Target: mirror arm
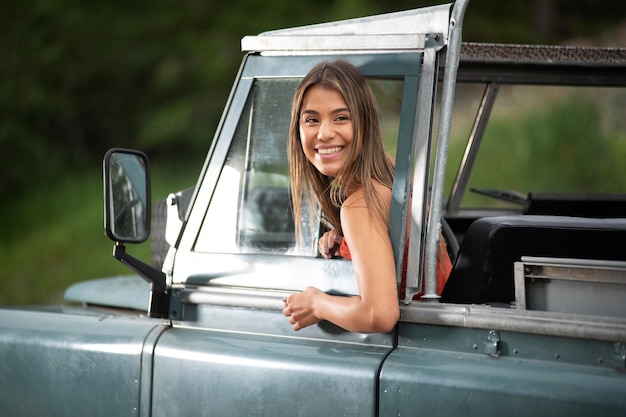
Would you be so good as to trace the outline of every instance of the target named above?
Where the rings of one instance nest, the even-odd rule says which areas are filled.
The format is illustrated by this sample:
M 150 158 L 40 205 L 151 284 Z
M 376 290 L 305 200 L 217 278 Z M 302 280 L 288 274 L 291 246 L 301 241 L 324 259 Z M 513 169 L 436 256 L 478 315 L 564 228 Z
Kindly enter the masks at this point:
M 150 285 L 151 298 L 148 313 L 149 317 L 162 318 L 167 318 L 169 313 L 169 299 L 167 295 L 166 277 L 164 273 L 156 268 L 134 257 L 126 252 L 126 248 L 122 243 L 116 242 L 114 247 L 113 256 L 138 274 L 142 278 L 147 281 Z
M 154 286 L 156 290 L 165 291 L 166 285 L 165 274 L 161 271 L 150 265 L 138 259 L 127 253 L 124 245 L 120 243 L 116 243 L 114 247 L 113 256 L 121 262 L 140 275 L 145 280 Z

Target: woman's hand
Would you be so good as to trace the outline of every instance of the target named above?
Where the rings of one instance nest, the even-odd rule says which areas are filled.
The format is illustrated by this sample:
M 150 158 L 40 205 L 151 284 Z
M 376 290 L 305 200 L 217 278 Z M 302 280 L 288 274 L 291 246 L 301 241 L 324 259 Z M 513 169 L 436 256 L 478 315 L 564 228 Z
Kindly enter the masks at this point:
M 307 287 L 303 292 L 291 295 L 285 299 L 284 304 L 283 315 L 289 318 L 289 322 L 293 327 L 296 332 L 301 329 L 320 322 L 322 320 L 315 314 L 315 303 L 317 298 L 325 295 L 323 292 L 316 288 L 312 287 Z
M 318 249 L 320 253 L 324 258 L 329 259 L 338 254 L 338 250 L 341 245 L 343 238 L 335 229 L 325 232 L 319 240 L 318 245 Z

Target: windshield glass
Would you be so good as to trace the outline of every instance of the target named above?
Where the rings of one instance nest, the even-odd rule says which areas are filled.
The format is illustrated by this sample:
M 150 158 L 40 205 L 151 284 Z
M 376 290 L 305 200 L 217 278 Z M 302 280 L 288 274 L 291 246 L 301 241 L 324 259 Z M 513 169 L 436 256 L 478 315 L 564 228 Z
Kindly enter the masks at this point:
M 607 88 L 562 86 L 501 85 L 461 202 L 461 208 L 509 208 L 521 210 L 531 194 L 541 199 L 547 194 L 554 196 L 561 194 L 580 195 L 593 199 L 601 199 L 626 193 L 626 174 L 622 166 L 626 156 L 626 90 L 619 88 Z M 458 84 L 457 89 L 447 176 L 447 196 L 450 191 L 462 158 L 485 86 L 480 84 Z

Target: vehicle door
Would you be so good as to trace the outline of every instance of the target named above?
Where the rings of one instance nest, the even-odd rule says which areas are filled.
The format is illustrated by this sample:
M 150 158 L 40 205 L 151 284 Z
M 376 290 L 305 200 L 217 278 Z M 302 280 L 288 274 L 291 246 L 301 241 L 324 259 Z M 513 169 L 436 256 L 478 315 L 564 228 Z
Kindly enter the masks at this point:
M 153 416 L 248 416 L 252 415 L 335 416 L 377 416 L 379 367 L 394 345 L 395 334 L 353 334 L 324 321 L 295 333 L 282 313 L 284 296 L 312 285 L 326 292 L 348 296 L 358 294 L 351 261 L 341 259 L 326 260 L 317 255 L 317 240 L 322 229 L 319 218 L 297 219 L 305 231 L 304 242 L 296 242 L 291 212 L 287 144 L 292 97 L 300 80 L 317 62 L 342 58 L 355 63 L 371 81 L 377 94 L 391 154 L 395 154 L 398 138 L 410 143 L 415 127 L 413 123 L 422 53 L 342 56 L 272 56 L 250 55 L 244 61 L 204 167 L 173 265 L 172 302 L 170 312 L 174 327 L 161 335 L 154 353 Z M 393 210 L 402 210 L 402 203 L 394 205 Z M 406 111 L 412 117 L 400 117 Z
M 110 310 L 69 307 L 0 309 L 0 416 L 148 416 L 150 388 L 150 358 L 153 344 L 167 327 L 159 320 Z

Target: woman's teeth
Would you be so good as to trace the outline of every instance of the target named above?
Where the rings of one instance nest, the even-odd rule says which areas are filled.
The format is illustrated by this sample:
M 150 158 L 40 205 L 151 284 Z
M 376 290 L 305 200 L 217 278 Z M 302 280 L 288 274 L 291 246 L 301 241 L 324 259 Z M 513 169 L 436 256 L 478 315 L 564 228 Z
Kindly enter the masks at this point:
M 334 148 L 319 149 L 317 150 L 319 154 L 329 154 L 336 153 L 342 150 L 344 148 L 342 147 L 332 147 Z

